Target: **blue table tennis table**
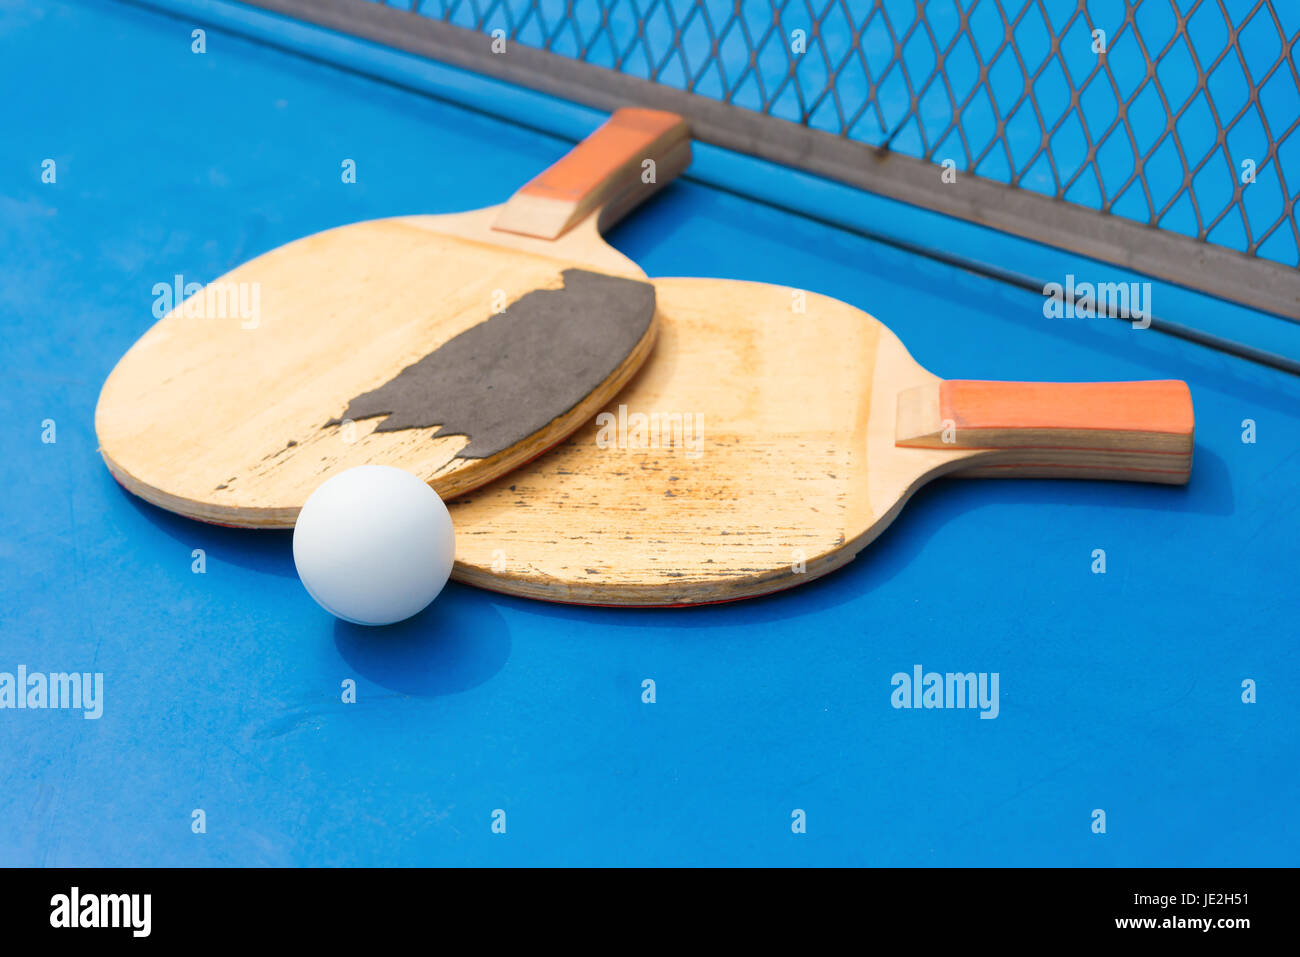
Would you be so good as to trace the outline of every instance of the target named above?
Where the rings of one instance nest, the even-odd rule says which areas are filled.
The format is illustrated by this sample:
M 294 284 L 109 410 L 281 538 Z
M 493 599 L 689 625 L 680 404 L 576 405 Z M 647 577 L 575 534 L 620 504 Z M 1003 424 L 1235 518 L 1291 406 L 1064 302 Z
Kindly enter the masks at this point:
M 201 283 L 293 238 L 349 221 L 492 205 L 566 151 L 566 139 L 461 102 L 420 92 L 207 23 L 205 54 L 192 52 L 195 3 L 180 12 L 95 0 L 0 3 L 0 362 L 3 366 L 0 537 L 0 672 L 102 674 L 101 711 L 0 708 L 0 865 L 1287 865 L 1300 858 L 1300 663 L 1296 574 L 1300 561 L 1300 379 L 1282 371 L 1107 319 L 1045 320 L 1041 296 L 748 195 L 744 183 L 765 168 L 704 145 L 692 173 L 618 227 L 610 240 L 655 276 L 714 275 L 787 284 L 840 298 L 881 318 L 936 374 L 969 378 L 1092 380 L 1184 378 L 1198 417 L 1193 478 L 1186 488 L 1066 481 L 943 480 L 921 491 L 882 537 L 840 572 L 767 598 L 693 609 L 586 609 L 512 598 L 453 583 L 426 612 L 379 631 L 335 621 L 313 603 L 295 576 L 290 535 L 198 525 L 136 500 L 114 482 L 98 457 L 92 416 L 100 386 L 117 359 L 152 322 L 153 285 L 181 276 Z M 1016 266 L 1062 254 L 788 171 L 809 204 L 892 224 L 938 246 L 977 242 Z M 996 717 L 971 709 L 896 709 L 893 676 L 916 669 L 998 675 Z M 1170 289 L 1171 318 L 1252 326 L 1279 352 L 1292 348 L 1288 322 Z M 600 113 L 523 89 L 502 94 L 509 108 L 582 132 L 600 122 Z M 342 160 L 355 161 L 356 183 L 340 182 Z M 463 76 L 470 101 L 481 80 Z

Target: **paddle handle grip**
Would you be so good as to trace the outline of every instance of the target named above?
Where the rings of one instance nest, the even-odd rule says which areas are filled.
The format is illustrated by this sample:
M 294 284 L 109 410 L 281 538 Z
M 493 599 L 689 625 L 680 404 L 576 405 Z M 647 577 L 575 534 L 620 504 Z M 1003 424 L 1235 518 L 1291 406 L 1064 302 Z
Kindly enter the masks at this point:
M 1189 480 L 1194 440 L 1194 416 L 1190 392 L 1185 382 L 1170 380 L 1106 383 L 1055 383 L 952 380 L 905 390 L 899 394 L 896 444 L 901 447 L 980 451 L 952 474 L 975 477 L 1073 477 L 1183 484 Z
M 555 240 L 589 216 L 599 210 L 598 229 L 606 229 L 686 169 L 691 157 L 689 126 L 683 118 L 670 112 L 636 108 L 620 108 L 602 125 L 557 162 L 524 186 L 506 203 L 492 228 L 549 240 Z

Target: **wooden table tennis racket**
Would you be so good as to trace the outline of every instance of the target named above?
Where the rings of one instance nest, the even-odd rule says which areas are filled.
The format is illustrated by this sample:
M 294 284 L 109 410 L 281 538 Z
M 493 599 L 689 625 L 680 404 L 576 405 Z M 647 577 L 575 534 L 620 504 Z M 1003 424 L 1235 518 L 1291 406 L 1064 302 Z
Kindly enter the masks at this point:
M 117 481 L 141 498 L 188 517 L 235 526 L 289 527 L 309 494 L 329 475 L 358 464 L 386 464 L 410 470 L 447 498 L 483 483 L 538 455 L 585 422 L 626 383 L 649 354 L 657 329 L 654 293 L 640 268 L 602 240 L 600 232 L 683 171 L 690 162 L 689 131 L 680 117 L 655 110 L 622 109 L 570 153 L 500 206 L 451 215 L 401 217 L 350 224 L 297 240 L 238 267 L 162 317 L 121 359 L 102 388 L 95 419 L 102 456 Z
M 592 422 L 540 459 L 450 504 L 458 541 L 454 578 L 493 590 L 555 601 L 605 605 L 680 605 L 724 601 L 781 590 L 819 577 L 847 563 L 890 523 L 916 488 L 941 475 L 1054 476 L 1183 484 L 1190 478 L 1194 421 L 1189 389 L 1180 381 L 1109 383 L 1022 383 L 943 381 L 920 366 L 888 328 L 859 309 L 827 297 L 766 284 L 692 279 L 655 280 L 662 325 L 654 355 L 630 385 Z

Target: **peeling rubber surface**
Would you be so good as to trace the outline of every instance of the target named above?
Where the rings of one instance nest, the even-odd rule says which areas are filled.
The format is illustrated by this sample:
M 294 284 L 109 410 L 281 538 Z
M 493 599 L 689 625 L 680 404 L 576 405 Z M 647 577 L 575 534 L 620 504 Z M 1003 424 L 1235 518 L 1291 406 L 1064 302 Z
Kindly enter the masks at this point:
M 563 272 L 564 288 L 557 290 L 535 290 L 526 294 L 501 313 L 461 333 L 378 388 L 351 400 L 342 418 L 355 420 L 386 416 L 375 431 L 385 432 L 441 425 L 436 436 L 467 435 L 471 441 L 459 454 L 461 458 L 486 458 L 518 444 L 570 410 L 599 387 L 613 373 L 646 334 L 654 314 L 655 292 L 649 283 L 574 269 Z

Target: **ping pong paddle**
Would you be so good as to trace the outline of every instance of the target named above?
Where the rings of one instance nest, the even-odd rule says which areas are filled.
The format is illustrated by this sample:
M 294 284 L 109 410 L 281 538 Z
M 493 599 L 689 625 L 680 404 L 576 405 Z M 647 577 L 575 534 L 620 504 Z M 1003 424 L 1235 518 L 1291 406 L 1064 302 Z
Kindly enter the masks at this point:
M 534 457 L 591 418 L 634 374 L 651 350 L 657 327 L 654 293 L 640 268 L 606 243 L 600 233 L 686 168 L 690 160 L 689 128 L 680 117 L 656 110 L 624 109 L 502 205 L 457 214 L 405 216 L 346 225 L 291 242 L 234 269 L 163 316 L 122 358 L 104 384 L 95 413 L 103 461 L 123 487 L 152 503 L 189 517 L 233 526 L 288 527 L 311 491 L 332 474 L 358 464 L 388 464 L 424 477 L 445 498 L 475 487 Z
M 772 285 L 699 279 L 655 279 L 661 326 L 654 354 L 631 384 L 595 420 L 543 457 L 449 505 L 457 532 L 455 579 L 493 590 L 547 600 L 600 605 L 683 605 L 731 600 L 789 588 L 843 566 L 887 527 L 917 487 L 942 475 L 1096 478 L 1181 484 L 1190 478 L 1194 421 L 1190 394 L 1185 382 L 1035 383 L 944 381 L 917 364 L 890 330 L 867 313 L 834 299 Z

